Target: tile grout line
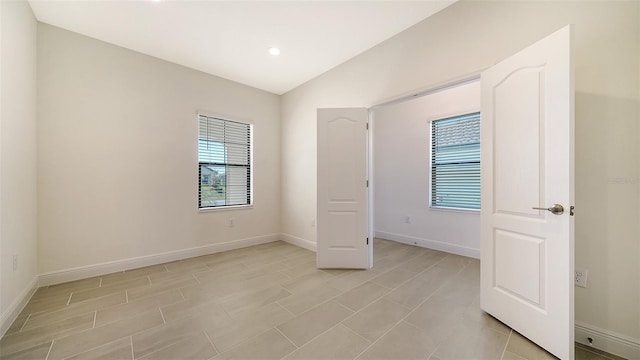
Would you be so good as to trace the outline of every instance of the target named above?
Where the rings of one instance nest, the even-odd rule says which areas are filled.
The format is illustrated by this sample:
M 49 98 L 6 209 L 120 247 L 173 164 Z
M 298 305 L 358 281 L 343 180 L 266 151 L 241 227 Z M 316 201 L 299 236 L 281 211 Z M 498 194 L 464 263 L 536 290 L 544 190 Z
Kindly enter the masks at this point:
M 177 289 L 181 296 L 183 300 L 187 300 L 182 291 L 182 288 L 179 288 Z
M 70 303 L 73 293 L 72 291 L 69 295 L 69 299 L 67 301 L 66 305 L 68 306 Z
M 503 350 L 500 359 L 504 359 L 504 358 L 506 351 L 507 348 L 513 332 L 513 330 L 510 330 L 509 335 L 506 342 Z
M 18 331 L 18 333 L 22 332 L 27 323 L 30 319 L 32 315 L 32 313 L 29 313 L 29 316 L 28 314 L 27 318 Z
M 359 357 L 369 349 L 373 347 L 377 343 L 385 336 L 403 322 L 417 329 L 423 331 L 412 324 L 404 320 L 410 315 L 419 307 L 429 299 L 449 281 L 447 280 L 416 306 L 414 309 L 410 311 L 390 328 L 375 340 L 359 354 L 353 359 L 357 359 Z M 428 268 L 434 266 L 444 260 L 448 256 L 445 256 L 440 260 Z M 463 269 L 451 276 L 455 276 L 460 273 Z M 434 352 L 436 351 L 438 346 L 434 347 Z M 422 271 L 426 271 L 426 269 Z
M 291 353 L 293 352 L 300 348 L 301 348 L 301 346 L 297 346 L 291 339 L 284 334 L 281 330 L 274 326 L 273 329 L 274 329 L 279 333 L 297 349 L 293 351 Z M 309 341 L 309 342 L 313 340 L 314 339 L 310 340 Z M 290 353 L 289 354 L 286 355 L 289 355 Z
M 280 303 L 279 304 L 279 300 L 277 301 L 273 302 L 290 314 L 295 317 L 297 316 L 297 315 L 293 313 L 293 312 L 289 310 Z
M 133 348 L 133 335 L 131 335 L 129 336 L 130 340 L 130 344 L 132 359 L 135 359 L 135 356 Z
M 216 352 L 216 355 L 213 356 L 215 357 L 217 355 L 221 353 L 214 343 L 206 330 L 203 330 L 204 333 L 206 337 L 210 343 L 213 347 Z
M 166 324 L 166 322 L 165 318 L 161 309 L 161 307 L 158 307 L 158 309 L 162 318 L 163 322 L 163 324 Z
M 55 340 L 56 339 L 52 340 L 51 344 L 47 353 L 44 359 L 44 360 L 48 360 L 49 357 L 53 346 L 53 344 Z
M 97 311 L 96 309 L 94 312 L 94 316 L 92 328 L 95 328 L 96 327 Z

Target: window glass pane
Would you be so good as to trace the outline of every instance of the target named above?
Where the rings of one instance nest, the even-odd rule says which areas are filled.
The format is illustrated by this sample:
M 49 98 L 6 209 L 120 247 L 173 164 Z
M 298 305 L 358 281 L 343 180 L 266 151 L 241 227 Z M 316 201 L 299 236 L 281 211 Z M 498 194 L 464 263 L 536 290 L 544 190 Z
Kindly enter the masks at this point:
M 473 209 L 480 209 L 480 113 L 474 113 L 435 121 L 432 123 L 431 192 L 431 206 L 438 207 Z
M 214 206 L 225 205 L 226 177 L 225 165 L 206 165 L 200 164 L 200 207 L 210 207 Z
M 198 147 L 199 175 L 199 204 L 200 208 L 251 204 L 251 125 L 200 115 Z

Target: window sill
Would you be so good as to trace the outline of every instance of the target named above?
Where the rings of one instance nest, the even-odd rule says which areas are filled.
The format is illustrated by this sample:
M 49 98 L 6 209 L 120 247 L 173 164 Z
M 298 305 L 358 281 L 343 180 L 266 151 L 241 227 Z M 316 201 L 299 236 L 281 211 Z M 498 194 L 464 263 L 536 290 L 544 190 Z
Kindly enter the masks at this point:
M 481 211 L 480 209 L 471 209 L 459 208 L 439 207 L 429 206 L 430 211 L 431 210 L 447 212 L 461 213 L 470 214 L 475 214 L 479 215 Z
M 199 208 L 199 212 L 202 213 L 233 210 L 241 210 L 252 209 L 254 205 L 250 204 L 252 205 L 243 205 L 225 206 L 213 207 Z

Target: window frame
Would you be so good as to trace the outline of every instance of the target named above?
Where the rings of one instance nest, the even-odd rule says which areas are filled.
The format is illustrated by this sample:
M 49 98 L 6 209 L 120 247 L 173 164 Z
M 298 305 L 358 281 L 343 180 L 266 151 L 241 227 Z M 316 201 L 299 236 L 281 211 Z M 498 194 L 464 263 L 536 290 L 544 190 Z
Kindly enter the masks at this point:
M 466 110 L 433 117 L 427 119 L 429 131 L 429 139 L 428 150 L 429 154 L 428 173 L 428 206 L 430 210 L 433 210 L 449 212 L 457 212 L 479 214 L 482 207 L 481 203 L 479 209 L 433 205 L 433 178 L 432 174 L 433 168 L 433 126 L 435 122 L 449 119 L 471 115 L 478 114 L 481 122 L 481 112 L 479 108 L 466 109 Z M 482 166 L 480 161 L 479 164 Z
M 199 212 L 209 212 L 244 209 L 252 209 L 254 205 L 254 144 L 253 140 L 254 136 L 254 126 L 253 122 L 226 115 L 207 112 L 198 111 L 196 118 L 198 130 L 197 129 L 196 150 L 196 173 L 197 171 L 196 177 L 198 180 L 196 199 Z M 249 126 L 249 159 L 248 163 L 249 171 L 249 189 L 248 204 L 211 206 L 201 207 L 201 164 L 206 163 L 200 161 L 200 121 L 201 117 L 211 118 L 227 122 L 231 122 Z

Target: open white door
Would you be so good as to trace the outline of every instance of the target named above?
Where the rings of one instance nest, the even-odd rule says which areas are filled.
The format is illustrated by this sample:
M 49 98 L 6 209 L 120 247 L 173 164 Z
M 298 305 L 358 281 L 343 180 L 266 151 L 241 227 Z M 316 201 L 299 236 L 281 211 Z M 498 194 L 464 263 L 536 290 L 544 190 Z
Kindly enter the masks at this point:
M 317 268 L 348 268 L 361 269 L 369 267 L 368 231 L 367 156 L 367 130 L 368 110 L 364 108 L 339 108 L 335 109 L 318 109 L 317 156 Z
M 571 49 L 572 27 L 567 26 L 487 70 L 481 76 L 482 98 L 481 162 L 482 166 L 481 255 L 481 308 L 559 358 L 571 360 L 574 356 L 574 224 L 573 218 L 574 190 L 574 116 L 573 73 Z

